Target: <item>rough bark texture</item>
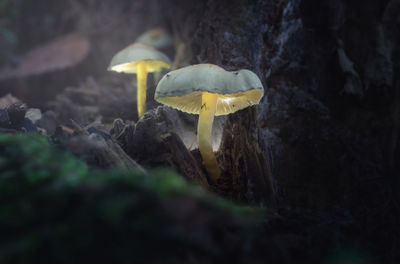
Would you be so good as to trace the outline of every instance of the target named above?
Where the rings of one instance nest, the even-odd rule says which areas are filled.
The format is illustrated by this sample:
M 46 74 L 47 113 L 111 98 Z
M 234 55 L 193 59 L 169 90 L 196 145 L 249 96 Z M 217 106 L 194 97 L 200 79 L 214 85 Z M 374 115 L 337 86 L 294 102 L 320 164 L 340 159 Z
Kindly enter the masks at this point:
M 398 222 L 399 202 L 399 137 L 400 104 L 399 95 L 399 50 L 400 2 L 395 0 L 389 1 L 313 1 L 309 0 L 233 1 L 197 1 L 196 4 L 175 0 L 173 14 L 167 14 L 172 26 L 189 47 L 192 55 L 191 63 L 213 63 L 230 70 L 245 68 L 252 70 L 261 78 L 267 92 L 258 106 L 230 115 L 226 125 L 220 151 L 224 167 L 229 168 L 231 181 L 241 181 L 241 187 L 247 186 L 247 193 L 264 193 L 264 201 L 272 194 L 254 189 L 263 186 L 259 182 L 276 184 L 275 197 L 280 205 L 321 209 L 339 208 L 352 214 L 360 226 L 369 226 L 373 229 L 362 235 L 390 248 L 400 244 L 398 238 L 388 241 L 385 236 L 390 237 Z M 241 200 L 261 202 L 248 195 Z M 400 257 L 391 251 L 391 261 Z M 254 164 L 254 160 L 262 161 L 260 165 Z
M 223 168 L 224 173 L 217 185 L 217 190 L 225 196 L 229 197 L 234 200 L 251 204 L 264 205 L 274 205 L 276 197 L 275 186 L 272 176 L 268 160 L 254 137 L 249 134 L 249 127 L 254 126 L 254 119 L 248 119 L 243 122 L 235 122 L 226 124 L 219 153 L 222 157 L 220 162 Z
M 367 1 L 361 4 L 357 1 L 301 1 L 297 0 L 279 1 L 200 1 L 195 5 L 173 0 L 175 6 L 174 15 L 169 17 L 181 38 L 188 42 L 193 56 L 192 63 L 214 63 L 230 70 L 247 68 L 257 73 L 262 80 L 267 92 L 259 106 L 229 116 L 226 129 L 230 130 L 236 125 L 246 127 L 249 142 L 255 141 L 266 159 L 270 161 L 269 166 L 282 192 L 280 198 L 292 204 L 306 205 L 320 208 L 342 202 L 358 191 L 370 189 L 389 178 L 391 161 L 398 159 L 398 102 L 395 95 L 395 74 L 398 69 L 398 31 L 399 19 L 395 10 L 399 11 L 399 1 Z

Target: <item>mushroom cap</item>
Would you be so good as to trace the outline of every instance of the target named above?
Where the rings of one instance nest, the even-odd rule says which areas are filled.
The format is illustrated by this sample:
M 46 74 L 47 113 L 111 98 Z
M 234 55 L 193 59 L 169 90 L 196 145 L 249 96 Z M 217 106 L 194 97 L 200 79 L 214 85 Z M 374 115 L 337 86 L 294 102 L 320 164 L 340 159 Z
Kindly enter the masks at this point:
M 197 64 L 169 72 L 162 78 L 157 86 L 154 98 L 159 102 L 185 112 L 193 114 L 199 114 L 202 104 L 202 92 L 214 93 L 219 95 L 217 101 L 216 116 L 229 114 L 245 108 L 254 104 L 258 104 L 264 93 L 264 89 L 260 80 L 256 74 L 249 70 L 242 70 L 229 72 L 218 66 L 211 64 Z
M 150 46 L 157 49 L 164 48 L 170 46 L 172 46 L 173 42 L 173 41 L 171 37 L 164 28 L 155 28 L 150 30 L 149 30 L 140 35 L 136 40 L 136 42 L 139 42 Z
M 140 62 L 146 62 L 147 70 L 149 72 L 153 72 L 162 68 L 170 68 L 170 60 L 166 55 L 159 51 L 151 47 L 141 43 L 135 43 L 120 51 L 113 57 L 108 68 L 108 70 L 119 72 L 130 73 L 137 73 L 137 67 Z

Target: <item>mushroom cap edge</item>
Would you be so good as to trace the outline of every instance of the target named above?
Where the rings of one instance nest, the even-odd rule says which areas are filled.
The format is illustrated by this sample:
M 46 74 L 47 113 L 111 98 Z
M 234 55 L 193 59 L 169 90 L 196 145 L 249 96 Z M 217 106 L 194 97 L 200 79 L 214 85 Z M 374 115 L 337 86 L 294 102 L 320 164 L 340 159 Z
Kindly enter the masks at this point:
M 202 105 L 201 96 L 203 92 L 215 93 L 219 95 L 217 102 L 216 116 L 229 114 L 258 103 L 264 95 L 264 89 L 262 83 L 256 74 L 249 70 L 242 70 L 230 72 L 216 65 L 210 64 L 197 64 L 169 72 L 162 78 L 157 86 L 154 97 L 156 101 L 188 113 L 195 114 L 199 113 Z
M 108 70 L 111 71 L 121 72 L 128 73 L 137 73 L 137 65 L 142 61 L 146 62 L 148 72 L 153 72 L 161 68 L 170 68 L 171 61 L 169 59 L 165 54 L 147 45 L 140 43 L 134 43 L 123 49 L 113 56 L 109 65 Z

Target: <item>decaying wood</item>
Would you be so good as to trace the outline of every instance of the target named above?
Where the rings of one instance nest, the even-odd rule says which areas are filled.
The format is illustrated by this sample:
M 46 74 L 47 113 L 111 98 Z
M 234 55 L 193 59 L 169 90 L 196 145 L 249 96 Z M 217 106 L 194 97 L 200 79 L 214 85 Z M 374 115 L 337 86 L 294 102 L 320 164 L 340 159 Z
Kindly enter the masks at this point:
M 102 122 L 111 124 L 114 119 L 119 118 L 126 120 L 136 120 L 137 116 L 136 99 L 136 87 L 133 86 L 133 77 L 129 76 L 124 76 L 120 74 L 98 81 L 91 77 L 87 77 L 86 81 L 75 87 L 68 87 L 47 105 L 57 114 L 58 121 L 70 124 L 69 120 L 72 119 L 81 124 L 88 124 L 100 118 Z M 148 109 L 154 108 L 158 105 L 152 98 L 151 89 L 148 89 L 148 97 L 149 99 L 147 103 Z
M 273 205 L 275 201 L 275 190 L 268 160 L 260 149 L 255 138 L 248 133 L 253 130 L 238 121 L 237 115 L 230 117 L 230 121 L 224 131 L 221 145 L 219 153 L 221 165 L 224 171 L 223 175 L 218 184 L 218 191 L 225 193 L 224 195 L 228 196 L 237 201 L 255 204 Z
M 20 100 L 12 95 L 13 94 L 8 93 L 0 98 L 0 109 L 4 109 L 8 107 L 10 105 L 17 102 L 20 102 Z
M 94 168 L 121 168 L 125 169 L 134 168 L 144 169 L 139 165 L 126 154 L 121 148 L 118 144 L 111 139 L 106 139 L 100 135 L 95 133 L 90 134 L 83 134 L 72 137 L 65 141 L 65 146 L 75 155 L 85 160 L 89 167 Z
M 208 186 L 207 178 L 199 165 L 193 156 L 188 150 L 183 142 L 173 128 L 173 122 L 176 122 L 176 111 L 167 107 L 161 106 L 146 113 L 143 118 L 136 123 L 132 122 L 122 123 L 122 121 L 114 122 L 114 127 L 111 132 L 112 136 L 117 140 L 128 155 L 139 163 L 146 167 L 173 167 L 186 178 L 198 183 L 203 186 Z
M 23 120 L 24 120 L 27 109 L 27 105 L 25 103 L 21 102 L 17 102 L 10 105 L 6 108 L 6 110 L 8 114 L 10 122 L 10 127 L 13 128 L 18 128 Z

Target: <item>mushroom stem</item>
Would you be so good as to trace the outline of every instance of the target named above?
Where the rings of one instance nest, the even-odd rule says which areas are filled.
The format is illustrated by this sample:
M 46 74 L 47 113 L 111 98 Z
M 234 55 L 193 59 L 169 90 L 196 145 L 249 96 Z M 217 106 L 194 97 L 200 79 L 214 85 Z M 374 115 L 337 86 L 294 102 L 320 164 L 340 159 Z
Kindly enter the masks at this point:
M 184 61 L 185 52 L 186 46 L 184 42 L 182 41 L 180 41 L 178 45 L 175 57 L 173 62 L 172 63 L 171 70 L 175 70 L 182 66 L 182 65 Z
M 144 62 L 139 62 L 138 66 L 137 67 L 137 105 L 138 117 L 139 119 L 143 116 L 146 111 L 146 97 L 147 77 L 147 70 L 146 63 Z
M 215 182 L 220 177 L 221 171 L 218 164 L 215 156 L 213 150 L 211 142 L 211 134 L 214 117 L 216 111 L 216 107 L 218 95 L 213 93 L 203 92 L 202 95 L 202 104 L 201 109 L 199 115 L 197 133 L 197 137 L 198 145 L 203 161 L 203 163 L 212 181 Z
M 153 75 L 154 81 L 155 86 L 157 86 L 159 81 L 160 81 L 163 76 L 163 69 L 161 68 L 160 69 L 156 69 L 158 70 L 154 71 Z

